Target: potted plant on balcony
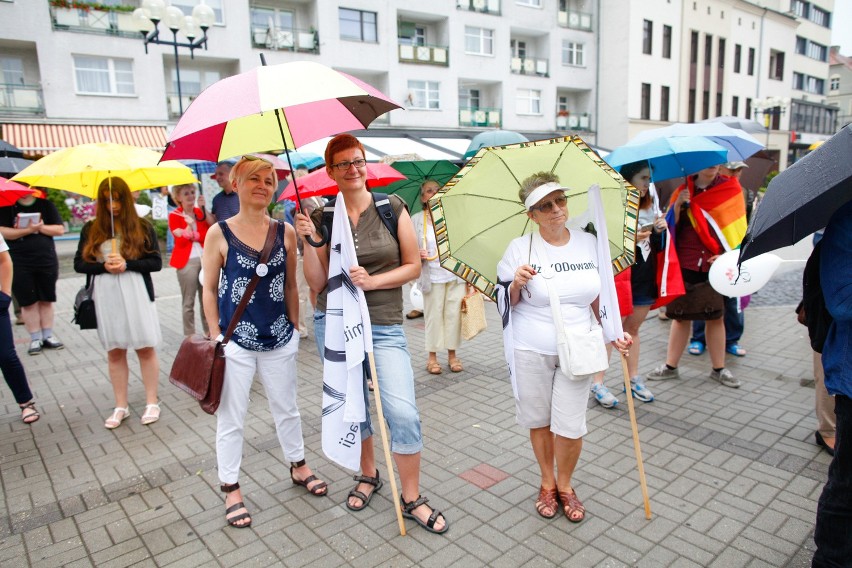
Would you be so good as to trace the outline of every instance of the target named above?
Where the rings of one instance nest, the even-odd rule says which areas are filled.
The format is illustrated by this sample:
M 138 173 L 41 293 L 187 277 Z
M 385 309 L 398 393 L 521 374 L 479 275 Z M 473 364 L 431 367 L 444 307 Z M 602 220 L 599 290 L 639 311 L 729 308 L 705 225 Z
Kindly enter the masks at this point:
M 567 110 L 562 109 L 557 112 L 556 124 L 557 128 L 566 128 L 568 119 L 570 112 Z

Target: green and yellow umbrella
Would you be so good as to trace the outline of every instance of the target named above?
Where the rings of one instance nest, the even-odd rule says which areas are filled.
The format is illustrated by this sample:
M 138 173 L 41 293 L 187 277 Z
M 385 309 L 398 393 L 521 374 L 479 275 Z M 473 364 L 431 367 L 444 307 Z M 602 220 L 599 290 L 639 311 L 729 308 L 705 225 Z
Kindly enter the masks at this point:
M 600 186 L 614 275 L 630 266 L 634 260 L 636 226 L 639 200 L 638 191 L 605 162 L 579 137 L 574 136 L 481 149 L 429 202 L 434 221 L 441 265 L 465 280 L 490 297 L 496 299 L 495 291 L 497 266 L 511 240 L 532 231 L 534 226 L 527 216 L 518 194 L 521 181 L 538 171 L 550 171 L 557 175 L 568 191 L 569 224 L 585 217 L 588 209 L 588 189 L 595 184 Z

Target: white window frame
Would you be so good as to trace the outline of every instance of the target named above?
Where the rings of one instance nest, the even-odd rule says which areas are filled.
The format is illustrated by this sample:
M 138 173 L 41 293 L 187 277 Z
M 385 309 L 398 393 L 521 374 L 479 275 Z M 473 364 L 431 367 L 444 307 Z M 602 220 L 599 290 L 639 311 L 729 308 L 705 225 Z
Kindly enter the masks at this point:
M 492 56 L 494 55 L 494 30 L 486 28 L 471 26 L 465 26 L 465 54 Z M 468 48 L 468 40 L 476 41 L 479 45 L 477 51 L 470 51 Z
M 516 0 L 516 5 L 537 8 L 541 8 L 542 4 L 541 0 Z
M 516 114 L 521 115 L 527 115 L 538 116 L 542 115 L 541 94 L 542 91 L 538 89 L 517 89 L 516 94 Z
M 338 25 L 340 30 L 339 35 L 340 39 L 351 41 L 358 41 L 366 43 L 378 43 L 379 39 L 378 28 L 378 12 L 367 10 L 363 10 L 355 8 L 349 8 L 340 6 L 338 9 Z M 344 36 L 340 24 L 342 10 L 358 13 L 359 17 L 359 36 Z M 368 34 L 365 34 L 365 26 L 371 23 L 375 37 L 374 39 L 367 39 Z M 373 14 L 374 22 L 365 22 L 364 17 L 365 14 Z
M 562 45 L 562 64 L 566 66 L 585 67 L 585 62 L 584 43 L 567 40 L 563 40 Z
M 840 75 L 830 75 L 830 88 L 829 86 L 830 91 L 838 91 L 840 88 L 840 79 L 841 81 Z
M 224 0 L 170 0 L 169 3 L 174 6 L 178 7 L 186 15 L 192 15 L 192 11 L 195 6 L 202 3 L 206 4 L 214 11 L 215 17 L 215 25 L 225 25 L 224 4 Z
M 75 55 L 72 57 L 74 74 L 75 94 L 84 95 L 131 97 L 136 96 L 135 85 L 135 75 L 133 67 L 133 60 L 125 58 L 113 58 L 91 55 Z M 109 81 L 109 92 L 97 91 L 83 91 L 78 84 L 78 73 L 81 69 L 78 64 L 78 58 L 106 61 Z M 118 87 L 117 73 L 126 73 L 125 70 L 116 71 L 116 62 L 120 62 L 129 63 L 130 69 L 132 92 L 119 92 Z M 103 72 L 99 69 L 89 68 L 83 68 L 83 71 Z
M 408 80 L 408 84 L 409 95 L 408 100 L 409 104 L 408 108 L 415 110 L 441 110 L 440 103 L 440 83 L 436 81 L 416 80 Z

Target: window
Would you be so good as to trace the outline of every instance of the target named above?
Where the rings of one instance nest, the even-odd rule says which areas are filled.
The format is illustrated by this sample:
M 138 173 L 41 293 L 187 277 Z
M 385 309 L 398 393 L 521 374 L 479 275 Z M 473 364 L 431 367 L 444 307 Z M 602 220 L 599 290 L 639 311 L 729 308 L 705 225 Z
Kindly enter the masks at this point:
M 838 91 L 840 88 L 840 76 L 838 75 L 832 75 L 830 78 L 830 90 L 833 91 Z
M 710 92 L 706 90 L 703 91 L 702 108 L 702 119 L 708 119 L 710 116 Z
M 791 11 L 797 16 L 804 18 L 808 18 L 809 14 L 809 3 L 802 0 L 791 0 Z
M 747 73 L 750 77 L 754 75 L 755 55 L 755 48 L 749 48 L 748 52 Z
M 647 83 L 642 83 L 641 88 L 641 99 L 640 118 L 644 120 L 650 120 L 651 90 L 651 85 Z
M 408 80 L 409 98 L 409 108 L 416 109 L 440 110 L 439 89 L 439 82 L 429 81 Z
M 694 88 L 689 90 L 688 107 L 688 122 L 695 122 L 696 116 L 696 91 Z
M 215 23 L 220 25 L 224 24 L 223 5 L 223 0 L 171 0 L 170 4 L 181 9 L 185 15 L 192 15 L 193 8 L 197 5 L 203 3 L 213 9 L 215 16 Z M 105 4 L 113 4 L 110 2 L 101 2 Z
M 717 117 L 723 114 L 722 108 L 723 102 L 723 96 L 721 92 L 716 92 L 715 110 L 715 114 Z
M 783 80 L 784 70 L 784 58 L 785 54 L 782 52 L 770 50 L 769 68 L 769 73 L 768 78 L 778 80 Z
M 650 20 L 643 20 L 643 54 L 652 54 L 652 46 L 653 24 Z
M 541 0 L 516 0 L 517 5 L 533 7 L 541 7 Z
M 480 108 L 480 89 L 469 89 L 461 87 L 459 89 L 459 108 L 466 109 L 476 110 Z
M 580 43 L 563 40 L 562 57 L 562 61 L 563 65 L 574 66 L 585 66 L 584 57 L 584 44 Z
M 526 41 L 512 39 L 510 42 L 510 48 L 513 57 L 524 59 L 526 58 Z
M 739 108 L 739 97 L 737 96 L 733 96 L 732 98 L 731 115 L 734 116 L 738 116 Z
M 87 56 L 74 56 L 76 93 L 85 94 L 130 95 L 135 94 L 132 60 Z
M 465 26 L 465 52 L 469 54 L 486 55 L 493 55 L 493 30 L 477 27 Z
M 742 46 L 739 44 L 735 44 L 734 57 L 734 73 L 740 73 L 741 67 Z
M 807 47 L 807 51 L 806 55 L 811 58 L 820 61 L 827 62 L 827 56 L 828 50 L 826 46 L 813 42 L 809 41 Z
M 719 38 L 718 43 L 718 58 L 717 65 L 719 69 L 723 69 L 725 66 L 725 62 L 726 40 L 723 38 Z
M 709 34 L 705 34 L 705 44 L 704 49 L 705 59 L 704 63 L 705 67 L 711 66 L 712 58 L 712 50 L 713 36 Z
M 377 29 L 377 14 L 372 12 L 343 8 L 339 8 L 339 16 L 340 38 L 365 42 L 378 42 Z
M 796 36 L 796 41 L 795 54 L 806 55 L 807 49 L 808 40 L 804 37 Z
M 830 13 L 815 6 L 812 6 L 810 15 L 809 19 L 813 22 L 823 27 L 830 28 L 831 17 Z
M 519 115 L 541 115 L 541 91 L 532 89 L 517 89 L 516 108 L 516 113 Z
M 794 71 L 793 76 L 793 88 L 807 92 L 820 95 L 824 94 L 824 79 L 814 77 L 800 73 Z
M 670 87 L 666 86 L 661 86 L 660 113 L 660 121 L 669 121 L 669 107 Z
M 672 30 L 672 27 L 664 24 L 663 29 L 663 35 L 662 54 L 663 58 L 671 59 Z
M 23 61 L 19 58 L 0 58 L 0 70 L 2 73 L 2 82 L 8 86 L 11 85 L 21 85 L 25 84 L 23 69 Z
M 401 45 L 407 45 L 422 46 L 426 45 L 426 27 L 416 23 L 400 21 L 398 24 L 398 43 Z
M 564 95 L 560 95 L 557 99 L 557 112 L 569 112 L 570 110 L 568 104 L 568 97 Z
M 201 71 L 193 69 L 182 69 L 180 75 L 180 89 L 183 96 L 196 96 L 209 86 L 216 82 L 220 79 L 220 73 L 217 71 Z M 171 77 L 173 87 L 177 90 L 176 86 L 178 81 L 176 71 L 172 70 Z
M 745 118 L 750 119 L 752 119 L 752 99 L 750 98 L 746 98 L 745 105 Z
M 690 63 L 695 64 L 698 62 L 698 32 L 691 32 L 690 53 Z

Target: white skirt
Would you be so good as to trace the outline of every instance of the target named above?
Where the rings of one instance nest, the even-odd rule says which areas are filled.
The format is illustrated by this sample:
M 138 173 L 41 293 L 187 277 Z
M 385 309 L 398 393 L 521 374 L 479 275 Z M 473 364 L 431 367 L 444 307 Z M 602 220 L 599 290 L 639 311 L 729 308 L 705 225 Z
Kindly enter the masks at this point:
M 127 271 L 120 274 L 100 274 L 95 277 L 93 296 L 97 318 L 99 339 L 106 350 L 121 349 L 140 349 L 148 347 L 156 347 L 162 339 L 159 321 L 155 303 L 150 299 L 141 273 Z

